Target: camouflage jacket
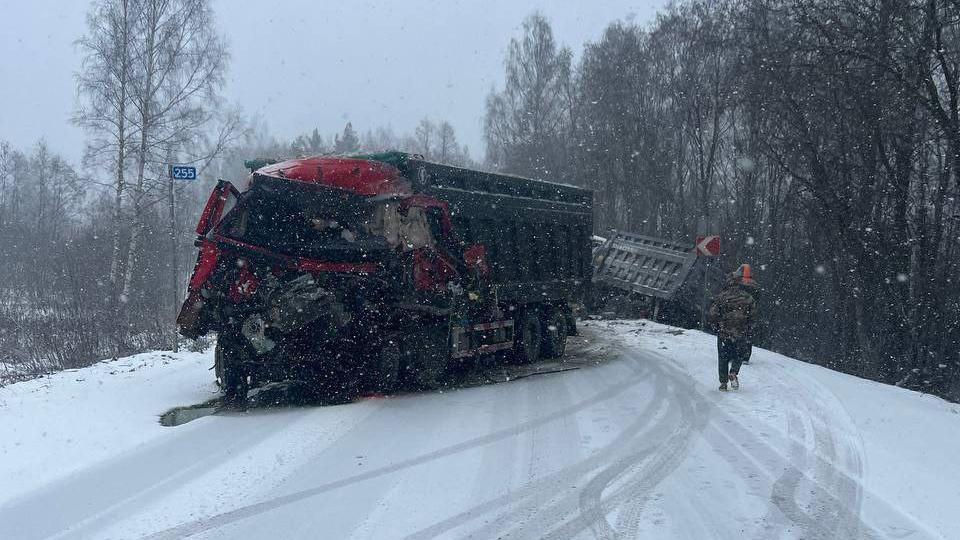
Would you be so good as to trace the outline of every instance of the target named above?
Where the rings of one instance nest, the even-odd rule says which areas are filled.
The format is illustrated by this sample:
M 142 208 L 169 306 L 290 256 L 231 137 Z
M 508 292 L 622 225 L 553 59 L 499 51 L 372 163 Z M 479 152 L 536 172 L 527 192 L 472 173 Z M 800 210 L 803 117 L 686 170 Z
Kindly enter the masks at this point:
M 750 340 L 753 326 L 756 316 L 756 301 L 747 289 L 740 285 L 726 286 L 715 298 L 710 308 L 710 321 L 714 324 L 719 336 L 724 339 L 745 339 Z

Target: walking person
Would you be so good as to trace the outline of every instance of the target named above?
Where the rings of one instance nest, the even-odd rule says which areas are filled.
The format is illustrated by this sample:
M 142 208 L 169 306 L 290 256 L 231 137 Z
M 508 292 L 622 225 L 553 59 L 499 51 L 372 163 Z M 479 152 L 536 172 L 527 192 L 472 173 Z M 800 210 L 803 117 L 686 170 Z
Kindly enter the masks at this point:
M 755 299 L 751 293 L 756 287 L 756 282 L 752 279 L 751 266 L 743 263 L 738 269 L 729 275 L 723 288 L 714 299 L 709 312 L 710 320 L 716 329 L 718 338 L 718 355 L 720 391 L 727 391 L 729 383 L 733 389 L 739 388 L 739 371 L 742 363 L 749 360 L 752 349 L 752 332 L 757 310 Z

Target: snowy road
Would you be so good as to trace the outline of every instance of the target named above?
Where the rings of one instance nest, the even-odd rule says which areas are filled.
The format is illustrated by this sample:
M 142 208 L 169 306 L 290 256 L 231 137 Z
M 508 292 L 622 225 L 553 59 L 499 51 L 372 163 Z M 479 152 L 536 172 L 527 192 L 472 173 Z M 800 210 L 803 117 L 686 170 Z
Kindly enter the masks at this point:
M 112 432 L 115 448 L 99 448 L 73 468 L 51 461 L 72 458 L 68 450 L 43 448 L 32 464 L 37 474 L 21 474 L 8 494 L 0 485 L 0 538 L 501 538 L 948 538 L 960 536 L 960 518 L 951 509 L 960 498 L 956 406 L 932 398 L 841 375 L 761 350 L 743 371 L 744 389 L 736 393 L 717 393 L 710 336 L 639 323 L 594 323 L 585 330 L 587 343 L 573 348 L 571 362 L 592 364 L 577 370 L 452 391 L 365 400 L 345 406 L 256 409 L 246 413 L 205 417 L 174 428 L 151 427 L 148 434 Z M 0 426 L 11 421 L 14 406 L 31 407 L 33 382 L 0 389 Z M 912 437 L 944 437 L 939 450 L 911 455 L 918 461 L 895 464 L 888 454 L 918 450 Z M 893 434 L 883 424 L 913 414 L 922 419 Z M 139 392 L 164 392 L 164 382 L 182 384 L 181 378 L 159 376 Z M 30 452 L 6 441 L 2 450 L 8 461 Z M 192 377 L 209 377 L 198 358 Z M 97 425 L 111 418 L 88 418 Z

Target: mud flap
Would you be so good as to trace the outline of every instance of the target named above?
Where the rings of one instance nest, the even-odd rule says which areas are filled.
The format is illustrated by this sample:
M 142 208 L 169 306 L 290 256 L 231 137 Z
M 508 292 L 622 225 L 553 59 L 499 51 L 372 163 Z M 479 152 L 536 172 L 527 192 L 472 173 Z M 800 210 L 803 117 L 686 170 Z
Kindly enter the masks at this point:
M 247 394 L 249 387 L 244 362 L 248 354 L 242 342 L 243 338 L 233 331 L 223 331 L 218 336 L 215 354 L 215 362 L 224 395 L 223 401 L 224 407 L 244 409 L 246 405 Z

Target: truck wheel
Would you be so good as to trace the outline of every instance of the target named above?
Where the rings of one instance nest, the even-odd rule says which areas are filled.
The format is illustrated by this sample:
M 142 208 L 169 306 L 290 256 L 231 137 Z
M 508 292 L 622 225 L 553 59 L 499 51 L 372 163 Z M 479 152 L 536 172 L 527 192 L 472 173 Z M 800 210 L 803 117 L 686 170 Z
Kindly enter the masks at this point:
M 537 311 L 532 309 L 525 309 L 520 317 L 519 325 L 515 328 L 514 347 L 514 362 L 522 364 L 535 362 L 541 357 L 541 343 L 543 339 L 543 335 L 542 326 Z
M 228 407 L 244 408 L 248 390 L 247 375 L 242 364 L 242 360 L 244 352 L 242 348 L 236 341 L 235 337 L 226 333 L 222 333 L 218 336 L 215 351 L 215 371 L 223 394 L 223 404 Z
M 426 390 L 433 390 L 439 388 L 443 385 L 448 354 L 446 325 L 439 323 L 434 324 L 429 321 L 424 321 L 422 326 L 426 329 L 417 335 L 418 339 L 412 339 L 408 342 L 414 350 L 410 352 L 404 366 L 405 382 L 419 389 Z
M 545 329 L 543 336 L 543 356 L 547 358 L 558 358 L 564 356 L 568 331 L 566 314 L 559 310 L 553 310 L 551 314 L 544 319 Z
M 330 405 L 340 405 L 352 402 L 359 395 L 359 375 L 352 370 L 335 367 L 315 374 L 311 386 L 314 399 L 320 403 Z
M 368 368 L 368 381 L 370 389 L 380 392 L 394 392 L 399 386 L 399 381 L 402 367 L 403 353 L 400 342 L 400 336 L 392 335 L 386 338 L 373 356 L 369 359 L 370 364 Z

